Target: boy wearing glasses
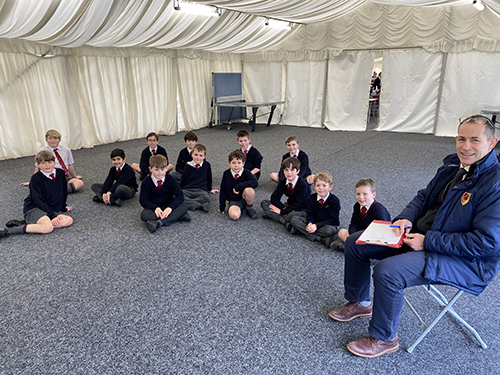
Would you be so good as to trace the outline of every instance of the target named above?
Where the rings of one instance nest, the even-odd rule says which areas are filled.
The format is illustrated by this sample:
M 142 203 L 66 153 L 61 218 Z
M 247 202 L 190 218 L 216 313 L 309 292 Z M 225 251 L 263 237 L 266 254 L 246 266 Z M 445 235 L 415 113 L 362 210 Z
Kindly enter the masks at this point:
M 141 154 L 140 163 L 134 163 L 130 166 L 134 169 L 134 171 L 140 174 L 140 179 L 141 181 L 150 173 L 149 168 L 150 167 L 149 162 L 150 157 L 156 155 L 163 155 L 167 160 L 168 167 L 167 165 L 166 174 L 173 170 L 173 165 L 168 163 L 168 158 L 166 150 L 158 144 L 159 140 L 159 135 L 154 132 L 150 132 L 147 136 L 147 142 L 148 146 L 143 150 Z

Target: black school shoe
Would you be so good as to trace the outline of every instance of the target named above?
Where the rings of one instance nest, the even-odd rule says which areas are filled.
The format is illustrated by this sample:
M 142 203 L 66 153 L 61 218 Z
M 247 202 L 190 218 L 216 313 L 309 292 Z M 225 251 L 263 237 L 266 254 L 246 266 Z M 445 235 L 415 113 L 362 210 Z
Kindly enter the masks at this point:
M 151 234 L 152 233 L 155 232 L 160 226 L 161 225 L 159 220 L 148 220 L 146 223 L 147 228 Z
M 178 220 L 178 221 L 185 222 L 190 222 L 191 220 L 190 214 L 186 213 L 185 214 L 181 216 Z
M 26 221 L 24 220 L 11 220 L 7 222 L 5 226 L 8 228 L 10 228 L 25 225 L 26 223 Z
M 110 199 L 111 204 L 120 207 L 122 206 L 122 199 L 120 198 L 115 198 L 117 199 L 111 198 L 113 199 Z
M 257 219 L 257 214 L 255 209 L 253 208 L 247 208 L 246 211 L 247 211 L 247 215 L 253 220 Z

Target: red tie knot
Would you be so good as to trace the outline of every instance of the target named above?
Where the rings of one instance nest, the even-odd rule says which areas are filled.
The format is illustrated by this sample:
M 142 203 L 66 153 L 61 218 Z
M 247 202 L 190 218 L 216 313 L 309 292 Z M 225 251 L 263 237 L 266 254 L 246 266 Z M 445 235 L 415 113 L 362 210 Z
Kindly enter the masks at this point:
M 200 164 L 196 164 L 195 167 L 197 169 L 201 168 L 200 167 Z
M 121 172 L 121 168 L 117 168 L 117 170 L 116 171 L 119 176 Z
M 162 180 L 158 180 L 157 183 L 157 189 L 161 189 L 162 185 Z
M 366 214 L 367 210 L 365 206 L 364 205 L 361 209 L 361 215 L 364 217 Z
M 320 198 L 322 199 L 319 199 L 319 203 L 321 207 L 324 203 L 324 199 Z
M 152 149 L 151 152 L 153 156 L 156 155 L 156 150 L 154 149 Z
M 56 174 L 52 173 L 51 172 L 50 177 L 54 182 L 56 178 L 55 179 L 55 175 Z
M 248 154 L 248 150 L 244 150 L 245 155 L 247 155 Z
M 239 176 L 239 174 L 235 174 L 234 177 L 234 179 L 237 179 Z

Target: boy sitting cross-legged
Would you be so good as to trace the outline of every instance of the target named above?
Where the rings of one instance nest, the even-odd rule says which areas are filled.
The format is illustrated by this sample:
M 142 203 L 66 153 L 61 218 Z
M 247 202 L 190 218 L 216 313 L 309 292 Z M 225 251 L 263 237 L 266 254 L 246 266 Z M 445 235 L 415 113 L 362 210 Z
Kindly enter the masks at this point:
M 331 248 L 338 251 L 344 251 L 344 243 L 348 236 L 359 231 L 366 229 L 373 220 L 390 221 L 390 215 L 387 209 L 380 203 L 374 200 L 376 196 L 375 185 L 375 181 L 370 178 L 363 178 L 358 180 L 355 186 L 356 199 L 357 201 L 354 205 L 351 221 L 348 229 L 341 229 L 338 233 L 337 237 L 330 245 Z
M 292 227 L 290 232 L 294 234 L 298 231 L 311 241 L 319 241 L 327 245 L 331 243 L 331 237 L 338 233 L 339 221 L 340 203 L 338 198 L 330 192 L 333 186 L 333 178 L 329 172 L 324 171 L 315 175 L 314 180 L 314 188 L 316 193 L 309 196 L 307 204 L 307 212 L 300 211 L 294 214 L 291 220 Z
M 237 138 L 241 151 L 245 153 L 246 157 L 244 168 L 249 170 L 255 177 L 259 181 L 261 166 L 263 158 L 259 151 L 254 147 L 250 143 L 250 135 L 248 131 L 244 130 L 240 130 L 237 134 Z
M 123 200 L 129 199 L 133 198 L 138 189 L 138 185 L 136 180 L 135 171 L 125 161 L 125 152 L 121 149 L 114 149 L 110 155 L 113 165 L 110 169 L 104 184 L 96 183 L 91 186 L 92 191 L 96 194 L 93 198 L 93 202 L 103 203 L 111 205 L 121 206 Z
M 55 168 L 55 157 L 51 151 L 40 151 L 35 158 L 38 171 L 31 178 L 29 185 L 30 192 L 24 203 L 24 220 L 12 220 L 7 223 L 5 228 L 0 230 L 0 238 L 10 235 L 16 234 L 35 233 L 48 233 L 52 232 L 54 228 L 60 228 L 70 226 L 73 222 L 73 218 L 62 213 L 72 210 L 72 208 L 66 206 L 66 202 L 68 191 L 65 172 L 59 168 Z
M 151 156 L 149 161 L 151 174 L 142 181 L 139 200 L 141 205 L 144 209 L 141 213 L 141 219 L 146 222 L 146 226 L 151 233 L 161 226 L 168 226 L 177 221 L 189 221 L 191 220 L 187 212 L 188 207 L 184 202 L 184 196 L 182 190 L 176 180 L 166 172 L 168 164 L 167 159 L 162 155 Z
M 140 177 L 140 180 L 142 180 L 149 175 L 149 157 L 156 155 L 163 155 L 167 160 L 167 167 L 166 172 L 169 173 L 174 168 L 172 164 L 168 164 L 168 156 L 165 148 L 159 145 L 159 135 L 155 132 L 148 133 L 146 138 L 148 146 L 142 151 L 139 164 L 133 162 L 131 166 L 135 172 L 139 173 Z
M 181 149 L 178 156 L 175 168 L 175 170 L 170 173 L 178 182 L 180 182 L 186 163 L 192 160 L 192 155 L 194 147 L 197 143 L 198 139 L 197 135 L 192 131 L 188 131 L 184 136 L 184 140 L 186 147 Z
M 287 157 L 292 157 L 296 158 L 300 161 L 301 169 L 299 175 L 302 179 L 306 180 L 309 185 L 313 183 L 314 176 L 311 171 L 309 167 L 309 160 L 308 156 L 304 151 L 299 149 L 299 141 L 297 136 L 290 136 L 286 138 L 285 142 L 288 152 L 282 156 L 282 163 Z M 270 179 L 276 182 L 282 181 L 285 177 L 282 169 L 280 169 L 279 172 L 274 172 L 270 174 Z
M 205 212 L 209 212 L 209 193 L 215 194 L 219 191 L 212 188 L 212 173 L 210 163 L 205 160 L 206 152 L 205 146 L 198 144 L 194 146 L 192 154 L 192 160 L 187 162 L 183 172 L 180 184 L 184 194 L 184 201 L 188 206 L 190 210 L 195 210 L 199 209 Z
M 310 188 L 306 181 L 299 176 L 301 163 L 298 158 L 288 157 L 282 162 L 281 169 L 283 170 L 285 178 L 279 181 L 275 190 L 271 196 L 271 200 L 265 200 L 261 202 L 261 206 L 264 212 L 262 217 L 271 219 L 279 223 L 284 224 L 287 230 L 291 230 L 290 220 L 294 212 L 298 211 L 302 211 L 305 207 L 310 194 Z M 281 202 L 282 196 L 286 196 L 288 199 L 286 203 Z
M 255 188 L 259 185 L 253 174 L 248 170 L 244 169 L 245 155 L 241 150 L 236 150 L 230 153 L 228 158 L 230 167 L 223 174 L 220 190 L 220 203 L 219 212 L 224 214 L 226 210 L 226 201 L 228 201 L 227 206 L 227 210 L 229 217 L 233 220 L 238 220 L 241 215 L 241 211 L 246 207 L 247 215 L 252 219 L 256 219 L 257 217 L 253 204 L 255 197 Z

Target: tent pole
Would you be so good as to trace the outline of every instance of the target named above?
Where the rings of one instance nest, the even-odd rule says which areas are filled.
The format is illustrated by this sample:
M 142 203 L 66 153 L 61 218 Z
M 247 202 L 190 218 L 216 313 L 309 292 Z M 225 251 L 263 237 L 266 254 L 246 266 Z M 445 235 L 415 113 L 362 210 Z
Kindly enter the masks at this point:
M 325 128 L 325 117 L 326 107 L 325 103 L 327 103 L 327 99 L 328 91 L 327 87 L 328 85 L 329 65 L 329 56 L 326 60 L 325 76 L 324 83 L 323 97 L 322 104 L 322 111 L 321 126 Z
M 446 69 L 446 64 L 447 60 L 448 52 L 444 52 L 443 57 L 439 85 L 437 101 L 436 105 L 436 109 L 434 118 L 433 133 L 435 136 L 437 129 L 437 125 L 439 116 L 440 106 L 444 81 L 444 77 Z

